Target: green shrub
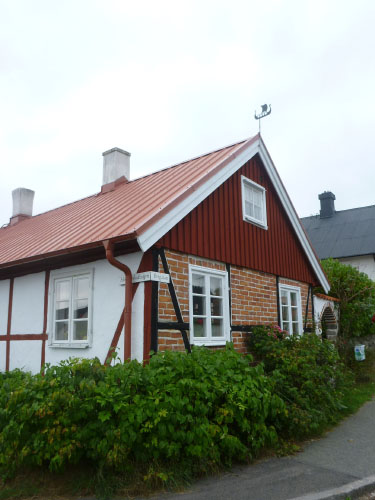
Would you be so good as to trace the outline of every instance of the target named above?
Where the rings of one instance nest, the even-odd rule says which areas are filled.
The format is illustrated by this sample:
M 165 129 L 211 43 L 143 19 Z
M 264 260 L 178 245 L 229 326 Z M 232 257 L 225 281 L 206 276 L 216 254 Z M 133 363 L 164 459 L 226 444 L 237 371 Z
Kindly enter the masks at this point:
M 326 259 L 321 262 L 323 268 L 330 283 L 330 295 L 340 299 L 340 329 L 339 333 L 341 337 L 346 338 L 375 334 L 375 325 L 372 320 L 375 313 L 375 283 L 364 273 L 359 271 L 353 267 L 342 263 L 334 259 Z
M 270 380 L 264 375 L 262 366 L 251 367 L 248 359 L 235 352 L 231 346 L 225 350 L 213 352 L 203 348 L 195 348 L 191 354 L 168 352 L 155 355 L 146 367 L 136 361 L 104 367 L 98 360 L 83 360 L 71 359 L 53 367 L 47 366 L 44 375 L 32 375 L 16 371 L 0 375 L 0 470 L 4 475 L 24 465 L 39 466 L 46 465 L 52 470 L 61 470 L 65 465 L 88 460 L 100 467 L 118 470 L 131 467 L 133 463 L 148 464 L 160 462 L 185 462 L 204 469 L 213 464 L 230 464 L 233 459 L 244 459 L 253 456 L 261 449 L 278 441 L 273 424 L 285 410 L 283 402 L 272 391 Z
M 286 437 L 292 437 L 301 438 L 317 432 L 323 427 L 335 421 L 342 406 L 343 389 L 353 383 L 340 359 L 338 352 L 332 343 L 322 340 L 314 334 L 305 334 L 301 336 L 290 336 L 276 325 L 267 327 L 255 327 L 253 331 L 249 336 L 249 348 L 258 361 L 262 362 L 265 372 L 269 377 L 272 383 L 274 393 L 281 397 L 287 408 L 286 412 L 280 412 L 275 425 L 280 434 Z

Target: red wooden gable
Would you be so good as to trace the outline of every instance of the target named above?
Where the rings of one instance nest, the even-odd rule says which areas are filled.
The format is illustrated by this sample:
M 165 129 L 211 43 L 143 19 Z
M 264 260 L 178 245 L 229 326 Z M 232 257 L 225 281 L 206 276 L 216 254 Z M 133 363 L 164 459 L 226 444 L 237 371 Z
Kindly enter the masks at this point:
M 170 249 L 261 271 L 316 285 L 318 281 L 289 221 L 260 158 L 256 155 L 194 209 L 158 241 L 157 245 L 164 246 Z M 266 188 L 267 219 L 268 231 L 243 220 L 241 192 L 241 174 Z

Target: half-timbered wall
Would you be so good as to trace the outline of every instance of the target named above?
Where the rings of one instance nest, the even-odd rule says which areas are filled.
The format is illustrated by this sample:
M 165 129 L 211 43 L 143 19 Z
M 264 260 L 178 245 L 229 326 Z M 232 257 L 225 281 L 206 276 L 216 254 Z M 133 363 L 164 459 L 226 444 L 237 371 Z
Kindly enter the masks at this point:
M 120 335 L 116 345 L 120 359 L 123 359 L 124 336 L 121 320 L 123 314 L 125 289 L 122 272 L 109 264 L 105 259 L 89 263 L 56 270 L 67 274 L 93 270 L 92 325 L 93 334 L 91 346 L 84 348 L 63 348 L 50 346 L 48 340 L 51 328 L 51 289 L 54 272 L 42 272 L 0 281 L 0 370 L 19 368 L 34 372 L 39 371 L 43 362 L 54 364 L 70 357 L 97 358 L 104 362 L 108 353 L 114 333 L 120 324 Z M 132 358 L 143 360 L 144 300 L 144 283 L 139 283 L 134 291 L 132 310 Z M 137 272 L 143 254 L 139 252 L 117 258 L 127 264 L 133 273 Z
M 244 326 L 266 324 L 278 324 L 277 287 L 277 280 L 275 275 L 236 266 L 230 266 L 231 316 L 232 331 L 231 336 L 234 346 L 239 352 L 246 352 L 246 332 L 236 331 L 236 326 Z M 221 270 L 226 270 L 226 265 L 221 262 L 204 259 L 170 250 L 165 250 L 168 265 L 184 321 L 189 323 L 189 265 L 196 265 Z M 159 297 L 158 318 L 160 322 L 176 322 L 176 317 L 167 284 L 159 283 Z M 158 346 L 160 350 L 184 350 L 184 345 L 180 331 L 158 329 Z M 307 322 L 307 326 L 311 327 L 312 322 L 311 305 L 311 296 L 309 296 L 309 283 L 279 277 L 279 283 L 299 287 L 301 292 L 301 310 L 303 322 L 305 322 L 305 314 L 307 301 L 309 300 Z M 158 268 L 162 272 L 161 261 Z
M 197 255 L 210 259 L 275 275 L 283 276 L 291 279 L 308 283 L 317 284 L 315 276 L 294 231 L 260 159 L 256 156 L 248 162 L 185 217 L 162 238 L 158 241 L 159 245 L 191 255 Z M 243 220 L 241 193 L 241 174 L 266 188 L 266 196 L 268 229 L 266 230 Z

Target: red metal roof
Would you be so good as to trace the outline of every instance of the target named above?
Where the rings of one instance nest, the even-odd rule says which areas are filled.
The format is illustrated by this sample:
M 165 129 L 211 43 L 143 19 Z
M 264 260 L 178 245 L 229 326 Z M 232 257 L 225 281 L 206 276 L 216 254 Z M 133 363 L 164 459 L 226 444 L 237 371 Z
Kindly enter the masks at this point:
M 119 237 L 132 238 L 142 233 L 145 228 L 157 222 L 160 216 L 174 206 L 188 193 L 234 156 L 252 139 L 248 139 L 132 181 L 119 185 L 112 191 L 105 193 L 99 193 L 30 218 L 11 226 L 0 229 L 0 267 L 4 267 L 62 253 L 75 251 L 100 245 L 103 240 Z

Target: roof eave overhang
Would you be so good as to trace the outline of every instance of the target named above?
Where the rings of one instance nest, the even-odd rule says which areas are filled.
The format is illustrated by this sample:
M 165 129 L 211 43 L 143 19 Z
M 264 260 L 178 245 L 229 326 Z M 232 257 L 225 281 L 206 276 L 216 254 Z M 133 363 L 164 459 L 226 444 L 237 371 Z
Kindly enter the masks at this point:
M 272 182 L 300 243 L 318 280 L 327 294 L 331 286 L 328 281 L 317 257 L 305 233 L 297 214 L 260 135 L 259 134 L 250 139 L 217 166 L 198 183 L 194 184 L 178 198 L 148 221 L 145 225 L 138 229 L 137 243 L 144 253 L 193 209 L 228 179 L 248 161 L 258 153 Z
M 60 257 L 62 258 L 68 256 L 75 255 L 79 256 L 91 250 L 99 249 L 103 247 L 103 241 L 101 240 L 100 240 L 86 244 L 72 247 L 44 253 L 13 261 L 2 263 L 0 265 L 0 275 L 2 270 L 14 269 L 27 264 L 36 264 L 39 262 L 45 262 Z M 133 241 L 137 241 L 136 234 L 135 232 L 131 234 L 123 236 L 117 236 L 110 238 L 106 238 L 106 240 L 110 240 L 113 244 L 119 244 Z

